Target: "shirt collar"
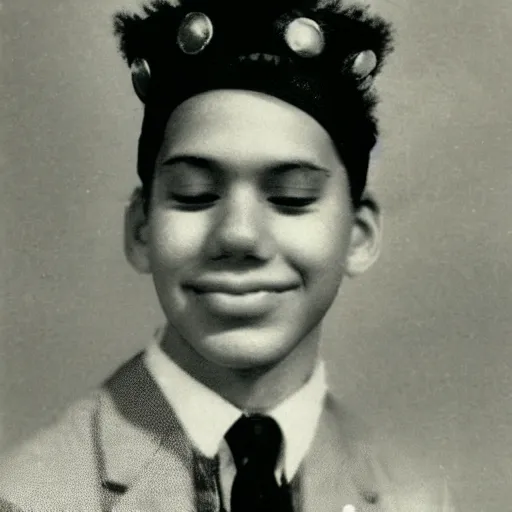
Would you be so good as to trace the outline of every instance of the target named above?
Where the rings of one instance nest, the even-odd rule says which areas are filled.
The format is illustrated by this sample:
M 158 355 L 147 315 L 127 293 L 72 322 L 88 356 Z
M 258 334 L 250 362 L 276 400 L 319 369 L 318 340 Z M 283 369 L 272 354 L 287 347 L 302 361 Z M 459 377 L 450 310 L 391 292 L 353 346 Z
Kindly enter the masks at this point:
M 159 340 L 155 340 L 147 349 L 145 355 L 145 363 L 149 372 L 178 417 L 194 446 L 204 455 L 211 458 L 217 454 L 226 433 L 243 412 L 216 393 L 192 377 L 167 356 L 160 347 Z M 286 477 L 290 481 L 298 469 L 313 440 L 322 410 L 327 389 L 324 363 L 319 361 L 311 377 L 306 384 L 276 407 L 266 413 L 277 421 L 283 433 L 284 440 L 283 451 L 283 467 Z
M 282 430 L 284 438 L 284 469 L 288 482 L 294 476 L 313 441 L 322 411 L 327 390 L 325 367 L 323 361 L 319 361 L 311 377 L 302 387 L 272 410 L 267 413 L 276 420 Z

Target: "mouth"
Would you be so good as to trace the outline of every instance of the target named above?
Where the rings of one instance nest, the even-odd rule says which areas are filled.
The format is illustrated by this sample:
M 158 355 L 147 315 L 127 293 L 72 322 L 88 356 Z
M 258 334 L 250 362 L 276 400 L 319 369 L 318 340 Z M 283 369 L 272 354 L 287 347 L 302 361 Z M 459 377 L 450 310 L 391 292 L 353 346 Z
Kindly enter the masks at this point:
M 187 286 L 198 295 L 209 294 L 230 295 L 240 297 L 258 294 L 268 294 L 285 292 L 297 287 L 285 284 L 280 285 L 276 284 L 242 283 L 205 282 Z
M 204 283 L 194 286 L 188 287 L 189 292 L 196 303 L 215 316 L 229 318 L 251 318 L 262 317 L 271 314 L 285 300 L 290 298 L 289 294 L 295 288 L 288 286 L 264 286 L 257 283 L 240 285 L 224 283 Z
M 198 292 L 194 293 L 195 300 L 211 314 L 217 317 L 230 318 L 254 318 L 266 316 L 275 311 L 284 293 L 260 290 L 262 291 L 257 291 L 242 293 L 210 292 Z

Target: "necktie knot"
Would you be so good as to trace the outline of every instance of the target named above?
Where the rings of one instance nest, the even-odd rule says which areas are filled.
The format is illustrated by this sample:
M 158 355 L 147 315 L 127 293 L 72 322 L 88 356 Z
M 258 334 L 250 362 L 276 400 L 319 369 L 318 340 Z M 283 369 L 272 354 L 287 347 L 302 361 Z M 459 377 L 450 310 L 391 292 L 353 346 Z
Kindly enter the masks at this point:
M 276 480 L 275 471 L 277 461 L 281 450 L 282 434 L 280 427 L 271 417 L 256 414 L 242 417 L 230 428 L 225 437 L 233 456 L 237 470 L 231 493 L 231 512 L 292 512 L 293 510 L 288 484 L 280 486 Z
M 281 448 L 282 440 L 282 434 L 279 426 L 273 418 L 258 414 L 247 416 L 243 416 L 230 428 L 225 437 L 232 453 L 235 464 L 238 469 L 248 464 L 275 469 Z

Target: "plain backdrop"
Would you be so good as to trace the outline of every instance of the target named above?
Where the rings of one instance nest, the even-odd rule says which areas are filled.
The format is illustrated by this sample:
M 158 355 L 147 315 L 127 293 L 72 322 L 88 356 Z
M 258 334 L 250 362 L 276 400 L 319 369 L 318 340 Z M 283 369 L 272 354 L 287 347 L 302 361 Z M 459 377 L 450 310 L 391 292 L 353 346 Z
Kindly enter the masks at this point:
M 512 96 L 511 91 L 512 3 L 508 0 L 429 0 L 376 0 L 374 6 L 394 21 L 398 32 L 397 50 L 380 82 L 383 138 L 373 166 L 372 188 L 381 199 L 386 219 L 384 252 L 378 266 L 359 280 L 346 282 L 326 322 L 324 349 L 335 391 L 361 409 L 381 434 L 398 440 L 424 462 L 447 476 L 463 511 L 512 511 L 512 332 L 511 309 L 512 271 Z M 0 131 L 0 448 L 11 446 L 51 420 L 71 401 L 88 391 L 127 358 L 145 346 L 162 320 L 149 279 L 134 275 L 122 255 L 122 213 L 130 192 L 136 184 L 134 159 L 142 112 L 111 34 L 110 15 L 121 6 L 136 7 L 136 1 L 108 0 L 4 0 L 0 5 Z

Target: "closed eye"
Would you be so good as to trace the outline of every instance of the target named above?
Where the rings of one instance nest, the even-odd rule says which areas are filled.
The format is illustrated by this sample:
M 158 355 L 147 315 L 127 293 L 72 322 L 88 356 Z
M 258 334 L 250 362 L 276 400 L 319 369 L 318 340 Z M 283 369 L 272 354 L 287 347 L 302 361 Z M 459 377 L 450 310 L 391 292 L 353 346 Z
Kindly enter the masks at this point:
M 171 200 L 175 202 L 178 207 L 187 210 L 198 210 L 208 208 L 212 206 L 220 197 L 218 194 L 209 193 L 195 194 L 194 195 L 188 194 L 180 194 L 172 193 L 171 196 Z
M 296 197 L 284 196 L 280 197 L 277 196 L 269 198 L 269 202 L 277 206 L 292 207 L 297 208 L 304 207 L 308 206 L 317 201 L 317 197 Z
M 308 213 L 311 209 L 309 207 L 318 201 L 318 197 L 306 197 L 284 196 L 273 196 L 268 198 L 268 200 L 279 213 L 286 215 L 300 215 Z

